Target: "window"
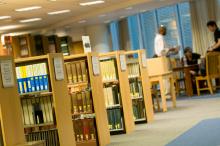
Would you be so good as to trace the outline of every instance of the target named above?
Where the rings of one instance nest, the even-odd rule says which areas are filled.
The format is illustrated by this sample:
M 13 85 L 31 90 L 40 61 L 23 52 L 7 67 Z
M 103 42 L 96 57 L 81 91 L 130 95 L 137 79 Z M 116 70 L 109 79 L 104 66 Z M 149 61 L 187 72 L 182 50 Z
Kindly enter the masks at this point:
M 157 30 L 158 26 L 163 25 L 167 27 L 167 34 L 165 38 L 167 43 L 169 47 L 173 47 L 178 45 L 182 46 L 181 50 L 182 49 L 188 46 L 192 48 L 192 41 L 191 22 L 190 9 L 189 2 L 186 2 L 182 3 L 153 10 L 138 14 L 131 16 L 127 17 L 127 22 L 129 35 L 131 50 L 141 49 L 145 48 L 147 52 L 147 57 L 151 57 L 155 54 L 154 51 L 154 39 L 157 32 Z M 114 32 L 115 31 L 111 31 L 113 39 L 114 42 L 113 45 L 116 49 L 119 46 L 119 34 Z M 114 45 L 115 41 L 118 45 L 118 46 Z M 179 51 L 182 52 L 183 50 Z M 117 36 L 117 41 L 116 39 Z
M 109 26 L 111 36 L 112 40 L 112 48 L 113 46 L 112 50 L 117 51 L 115 50 L 120 50 L 120 45 L 119 30 L 118 21 L 114 21 L 110 23 Z

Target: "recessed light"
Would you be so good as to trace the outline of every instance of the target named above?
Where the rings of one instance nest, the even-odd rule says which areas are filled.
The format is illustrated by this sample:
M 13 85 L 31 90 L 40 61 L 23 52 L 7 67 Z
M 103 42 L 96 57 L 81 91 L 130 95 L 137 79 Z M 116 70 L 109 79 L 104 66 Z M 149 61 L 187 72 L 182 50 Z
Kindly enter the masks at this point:
M 92 5 L 105 3 L 105 1 L 101 0 L 98 0 L 89 2 L 80 3 L 81 6 L 87 6 Z
M 55 15 L 59 14 L 68 13 L 71 11 L 69 10 L 62 10 L 58 11 L 48 12 L 48 15 Z
M 30 6 L 32 7 L 28 7 L 16 9 L 14 10 L 18 12 L 29 11 L 39 9 L 43 8 L 40 6 Z
M 53 2 L 58 1 L 56 0 L 47 0 Z
M 128 10 L 132 10 L 134 8 L 132 7 L 128 7 L 124 9 Z
M 25 23 L 26 23 L 38 21 L 42 20 L 42 18 L 30 18 L 32 19 L 27 19 L 21 20 L 18 22 Z
M 11 16 L 0 16 L 0 20 L 7 19 L 11 18 Z
M 77 22 L 81 24 L 83 23 L 86 23 L 88 21 L 84 20 L 81 20 Z
M 0 31 L 8 30 L 18 28 L 18 26 L 16 25 L 9 25 L 5 26 L 2 26 L 0 27 Z

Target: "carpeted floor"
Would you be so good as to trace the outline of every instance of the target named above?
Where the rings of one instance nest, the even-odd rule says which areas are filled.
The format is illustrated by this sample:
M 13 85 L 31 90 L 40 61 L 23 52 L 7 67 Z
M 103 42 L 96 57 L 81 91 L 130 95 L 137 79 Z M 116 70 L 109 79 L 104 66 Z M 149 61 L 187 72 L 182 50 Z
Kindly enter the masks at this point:
M 215 118 L 220 118 L 220 94 L 212 96 L 205 96 L 189 98 L 182 98 L 177 101 L 177 108 L 175 109 L 169 108 L 167 113 L 155 113 L 155 122 L 147 124 L 136 125 L 136 130 L 132 134 L 126 135 L 121 135 L 111 136 L 111 143 L 107 146 L 164 146 L 166 145 L 191 128 L 198 124 L 200 122 L 204 120 Z M 168 103 L 171 108 L 171 103 L 168 101 Z M 208 145 L 211 146 L 213 145 Z

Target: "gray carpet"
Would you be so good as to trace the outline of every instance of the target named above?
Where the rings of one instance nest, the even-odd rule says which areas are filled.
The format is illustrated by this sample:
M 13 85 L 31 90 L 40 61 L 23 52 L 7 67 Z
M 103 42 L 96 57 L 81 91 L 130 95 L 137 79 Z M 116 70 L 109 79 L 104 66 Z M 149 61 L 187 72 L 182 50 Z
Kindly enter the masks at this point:
M 164 113 L 155 113 L 155 121 L 149 124 L 145 124 L 137 125 L 135 130 L 133 133 L 126 135 L 127 134 L 121 135 L 111 136 L 111 143 L 107 146 L 164 146 L 166 145 L 199 123 L 204 120 L 216 118 L 220 118 L 220 94 L 217 94 L 213 96 L 205 96 L 197 97 L 189 98 L 191 97 L 182 98 L 177 101 L 177 108 L 173 109 L 170 102 L 168 102 L 168 112 Z M 210 144 L 205 146 L 211 146 Z M 187 144 L 183 146 L 188 146 Z M 198 144 L 194 146 L 199 146 Z
M 201 122 L 186 132 L 170 143 L 165 146 L 220 146 L 220 119 L 208 119 L 210 120 L 205 120 Z

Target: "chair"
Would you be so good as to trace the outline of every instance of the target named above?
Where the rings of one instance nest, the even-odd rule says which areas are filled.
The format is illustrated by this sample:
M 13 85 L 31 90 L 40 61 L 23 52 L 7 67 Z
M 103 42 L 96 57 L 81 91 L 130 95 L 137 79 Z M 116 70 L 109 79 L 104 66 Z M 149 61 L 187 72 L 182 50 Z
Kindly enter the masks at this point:
M 200 96 L 200 91 L 204 91 L 207 90 L 211 93 L 209 94 L 213 94 L 213 90 L 212 79 L 216 79 L 220 78 L 220 53 L 218 52 L 211 52 L 207 54 L 206 59 L 206 76 L 200 76 L 196 77 L 196 81 L 197 91 L 198 96 Z M 200 81 L 206 81 L 207 83 L 207 87 L 200 87 Z M 216 89 L 219 86 L 215 86 Z

